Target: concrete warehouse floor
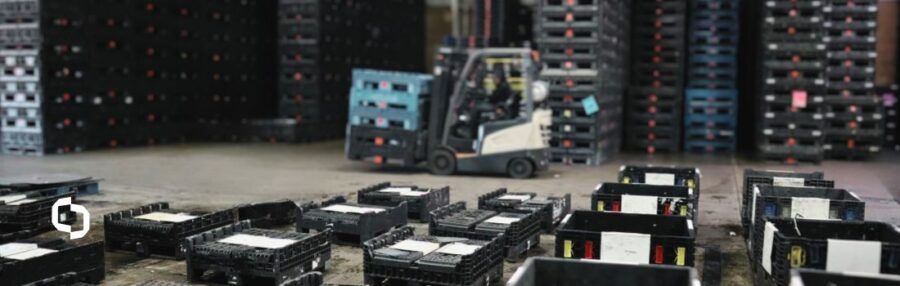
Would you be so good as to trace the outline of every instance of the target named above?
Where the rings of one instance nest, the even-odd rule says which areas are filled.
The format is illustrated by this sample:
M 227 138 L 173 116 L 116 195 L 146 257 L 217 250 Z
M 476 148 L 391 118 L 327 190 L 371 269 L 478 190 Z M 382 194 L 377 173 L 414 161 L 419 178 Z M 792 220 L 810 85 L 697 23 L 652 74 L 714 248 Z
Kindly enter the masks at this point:
M 574 208 L 588 209 L 590 193 L 598 183 L 615 181 L 618 167 L 624 163 L 694 165 L 702 170 L 701 211 L 698 229 L 697 267 L 703 277 L 703 253 L 713 249 L 721 251 L 721 285 L 751 285 L 746 250 L 739 233 L 739 196 L 743 168 L 751 168 L 808 171 L 821 170 L 840 187 L 853 191 L 867 202 L 866 219 L 900 223 L 900 209 L 897 202 L 900 192 L 900 154 L 887 153 L 870 162 L 828 161 L 819 166 L 790 167 L 747 160 L 733 156 L 659 155 L 652 157 L 641 155 L 621 155 L 600 167 L 576 167 L 556 166 L 536 179 L 522 180 L 482 176 L 433 176 L 423 170 L 381 169 L 369 164 L 349 161 L 344 158 L 342 141 L 302 145 L 253 144 L 249 145 L 185 145 L 102 151 L 39 158 L 10 156 L 0 156 L 0 172 L 3 176 L 48 173 L 77 173 L 105 179 L 101 184 L 101 195 L 78 198 L 92 213 L 93 227 L 87 240 L 102 239 L 102 214 L 157 201 L 168 201 L 176 208 L 213 210 L 238 204 L 287 198 L 297 201 L 317 200 L 336 195 L 348 195 L 354 202 L 356 189 L 383 181 L 434 187 L 450 185 L 452 201 L 463 200 L 474 206 L 477 195 L 499 188 L 547 194 L 573 193 Z M 148 280 L 185 281 L 185 263 L 156 258 L 140 259 L 129 253 L 107 253 L 107 285 L 123 285 Z M 326 282 L 338 284 L 363 284 L 362 252 L 359 248 L 335 246 L 330 268 L 326 275 Z M 553 255 L 553 235 L 543 235 L 540 247 L 531 251 L 530 255 Z M 513 273 L 518 265 L 506 263 L 506 278 Z M 715 281 L 711 270 L 703 280 Z M 415 224 L 420 232 L 428 231 L 425 225 Z

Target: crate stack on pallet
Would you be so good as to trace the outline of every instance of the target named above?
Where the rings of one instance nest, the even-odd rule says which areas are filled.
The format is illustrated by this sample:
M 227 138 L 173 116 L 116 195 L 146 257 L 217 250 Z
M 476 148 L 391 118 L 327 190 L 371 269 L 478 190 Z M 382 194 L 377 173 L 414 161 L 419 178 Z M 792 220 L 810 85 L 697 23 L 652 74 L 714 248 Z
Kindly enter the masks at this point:
M 736 140 L 738 105 L 737 59 L 739 27 L 739 10 L 740 4 L 738 0 L 700 0 L 691 2 L 692 13 L 689 21 L 687 83 L 685 92 L 684 143 L 684 150 L 694 152 L 723 152 L 734 151 L 736 147 Z
M 350 99 L 349 118 L 347 129 L 346 154 L 351 160 L 373 160 L 376 164 L 399 163 L 405 166 L 414 166 L 425 158 L 431 91 L 433 79 L 432 75 L 359 69 L 353 72 L 353 82 Z
M 415 0 L 361 1 L 339 0 L 312 1 L 307 0 L 280 0 L 278 10 L 278 118 L 286 120 L 279 128 L 293 129 L 298 141 L 340 137 L 348 118 L 347 109 L 352 77 L 352 68 L 373 68 L 402 71 L 421 71 L 424 67 L 424 2 Z
M 491 46 L 513 46 L 520 47 L 524 43 L 532 41 L 533 31 L 533 9 L 517 0 L 475 0 L 473 5 L 474 31 L 473 35 L 488 40 Z
M 759 2 L 762 13 L 760 18 L 761 34 L 759 61 L 761 65 L 759 77 L 759 106 L 757 110 L 758 134 L 758 146 L 763 158 L 790 164 L 801 162 L 818 163 L 823 159 L 823 137 L 824 121 L 821 101 L 825 94 L 825 46 L 822 42 L 823 20 L 822 2 L 809 0 L 790 1 L 782 0 L 772 0 Z
M 875 30 L 876 32 L 877 1 L 867 0 L 833 0 L 825 2 L 824 10 L 825 42 L 827 50 L 826 93 L 823 104 L 825 116 L 824 147 L 826 157 L 838 159 L 866 159 L 881 151 L 884 132 L 884 108 L 880 97 L 874 90 L 876 47 Z
M 621 144 L 622 112 L 622 102 L 625 86 L 628 46 L 628 31 L 630 27 L 627 15 L 630 8 L 630 2 L 626 0 L 542 0 L 536 19 L 536 38 L 544 65 L 541 78 L 549 83 L 549 96 L 548 101 L 553 113 L 552 137 L 550 143 L 554 163 L 597 165 L 618 151 Z
M 630 83 L 626 104 L 625 142 L 629 149 L 653 154 L 659 152 L 676 152 L 680 150 L 682 133 L 683 94 L 685 83 L 684 71 L 686 58 L 685 44 L 686 44 L 687 0 L 666 0 L 653 2 L 643 1 L 635 1 L 632 21 L 633 25 L 632 34 L 633 47 Z

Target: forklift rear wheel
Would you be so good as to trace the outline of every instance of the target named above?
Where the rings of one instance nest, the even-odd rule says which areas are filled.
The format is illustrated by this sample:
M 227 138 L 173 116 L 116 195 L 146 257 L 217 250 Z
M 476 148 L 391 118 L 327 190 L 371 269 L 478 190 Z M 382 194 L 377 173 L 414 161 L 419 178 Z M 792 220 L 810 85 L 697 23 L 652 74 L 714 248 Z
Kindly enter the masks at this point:
M 430 161 L 430 165 L 432 173 L 439 175 L 452 175 L 456 170 L 456 159 L 452 152 L 445 150 L 437 150 L 432 156 Z
M 520 179 L 528 178 L 534 175 L 534 166 L 529 159 L 521 158 L 516 158 L 511 161 L 508 166 L 508 175 L 513 178 Z

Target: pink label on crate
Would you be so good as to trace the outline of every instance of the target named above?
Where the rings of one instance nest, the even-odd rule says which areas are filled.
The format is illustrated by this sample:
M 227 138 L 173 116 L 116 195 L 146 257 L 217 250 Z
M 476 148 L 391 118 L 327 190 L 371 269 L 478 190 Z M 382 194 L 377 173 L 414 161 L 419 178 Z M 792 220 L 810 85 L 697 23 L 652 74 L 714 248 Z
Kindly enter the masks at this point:
M 807 92 L 804 90 L 794 90 L 792 93 L 792 107 L 795 108 L 806 108 L 807 104 Z
M 883 96 L 883 98 L 885 106 L 890 107 L 894 106 L 897 102 L 897 100 L 896 96 L 892 93 L 888 93 Z

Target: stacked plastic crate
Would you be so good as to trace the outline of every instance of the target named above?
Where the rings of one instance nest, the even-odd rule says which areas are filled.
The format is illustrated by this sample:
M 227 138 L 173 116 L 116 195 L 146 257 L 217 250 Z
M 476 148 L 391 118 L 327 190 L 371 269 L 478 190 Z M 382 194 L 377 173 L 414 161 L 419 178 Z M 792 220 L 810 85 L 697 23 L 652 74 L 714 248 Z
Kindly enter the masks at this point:
M 86 148 L 86 124 L 75 115 L 86 105 L 82 87 L 86 73 L 84 63 L 86 56 L 86 41 L 81 32 L 85 20 L 79 7 L 60 7 L 55 1 L 41 4 L 36 0 L 20 1 L 3 1 L 0 16 L 4 18 L 0 24 L 0 54 L 3 58 L 3 72 L 0 76 L 0 83 L 3 87 L 0 99 L 2 139 L 2 153 L 25 154 L 34 154 L 76 152 Z M 41 79 L 53 79 L 51 84 Z
M 353 75 L 353 86 L 351 90 L 349 113 L 349 125 L 347 131 L 346 152 L 349 159 L 356 160 L 373 160 L 375 164 L 401 163 L 405 166 L 414 166 L 425 156 L 428 125 L 432 75 L 370 70 L 354 70 Z
M 685 151 L 700 152 L 734 151 L 736 147 L 736 135 L 738 106 L 737 73 L 737 53 L 739 29 L 738 10 L 740 5 L 738 0 L 699 0 L 691 2 L 692 13 L 690 17 L 688 47 L 688 77 L 687 81 L 684 124 L 685 132 L 684 147 Z
M 818 163 L 823 159 L 823 131 L 824 125 L 821 102 L 825 91 L 824 80 L 825 46 L 822 42 L 823 18 L 822 2 L 810 0 L 787 1 L 783 0 L 760 1 L 762 13 L 761 22 L 760 61 L 762 65 L 760 69 L 759 107 L 757 111 L 759 125 L 758 146 L 764 159 L 780 161 L 789 164 L 804 162 Z
M 827 91 L 823 104 L 825 115 L 825 155 L 830 158 L 857 159 L 864 159 L 880 152 L 884 133 L 884 108 L 879 95 L 875 92 L 874 85 L 875 75 L 876 42 L 875 33 L 876 29 L 877 1 L 869 0 L 825 0 L 824 13 L 825 38 L 823 38 L 828 50 L 826 80 Z
M 884 119 L 885 126 L 884 147 L 890 150 L 900 150 L 900 125 L 900 103 L 898 103 L 897 92 L 897 85 L 890 88 L 882 88 L 879 92 L 885 107 L 885 121 Z
M 632 37 L 633 44 L 631 84 L 626 104 L 626 123 L 625 142 L 629 149 L 646 152 L 650 154 L 661 152 L 676 152 L 680 150 L 682 131 L 683 94 L 685 83 L 684 71 L 686 56 L 685 49 L 687 0 L 661 0 L 659 1 L 636 1 L 634 7 Z
M 351 84 L 351 73 L 353 68 L 373 68 L 403 71 L 421 71 L 424 67 L 424 2 L 415 0 L 358 1 L 341 0 L 279 0 L 278 17 L 278 117 L 286 120 L 279 128 L 295 129 L 296 139 L 301 140 L 305 137 L 339 137 L 347 120 L 347 106 Z
M 618 150 L 621 143 L 621 128 L 622 100 L 625 86 L 627 58 L 630 2 L 626 0 L 543 0 L 537 13 L 536 38 L 544 65 L 540 78 L 549 84 L 549 104 L 553 113 L 552 137 L 550 142 L 553 163 L 597 165 Z

